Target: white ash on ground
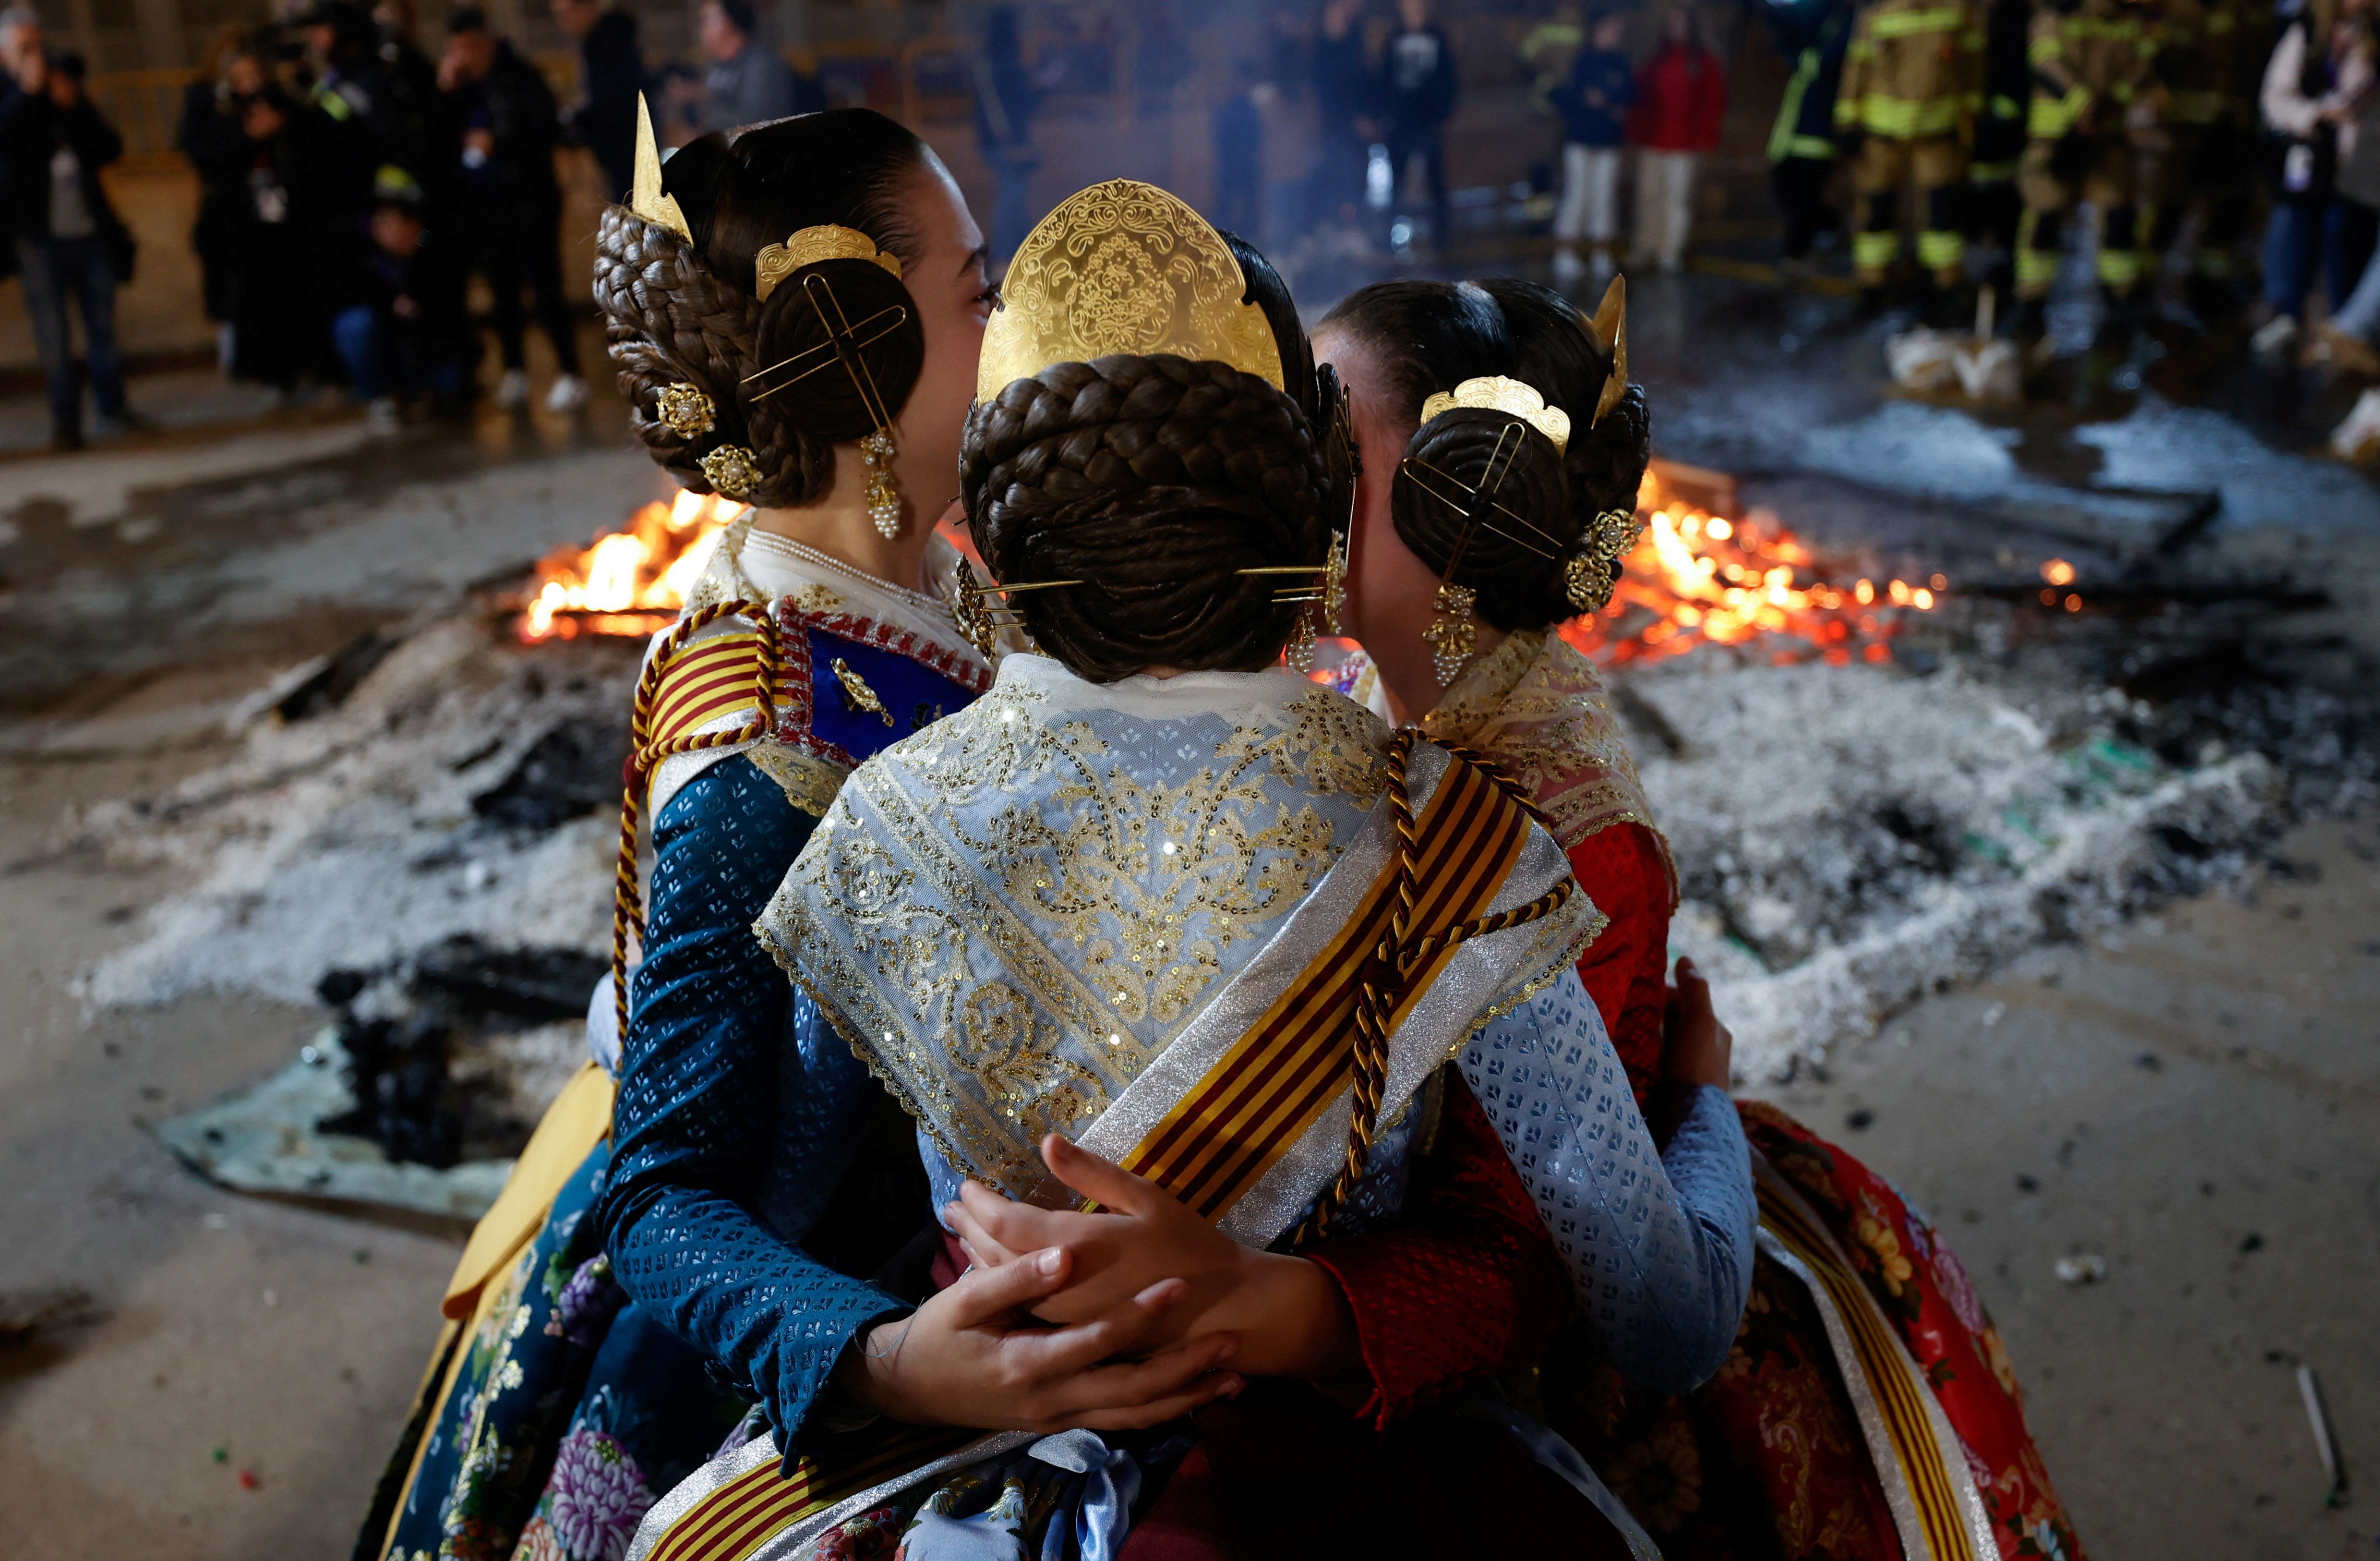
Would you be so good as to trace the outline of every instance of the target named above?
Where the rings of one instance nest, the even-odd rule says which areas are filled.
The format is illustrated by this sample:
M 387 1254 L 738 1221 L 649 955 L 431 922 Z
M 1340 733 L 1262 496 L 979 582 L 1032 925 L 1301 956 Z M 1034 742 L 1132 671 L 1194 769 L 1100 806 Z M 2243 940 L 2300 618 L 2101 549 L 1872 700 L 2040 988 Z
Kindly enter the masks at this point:
M 472 618 L 452 618 L 410 635 L 372 669 L 336 710 L 291 724 L 260 720 L 232 761 L 149 802 L 101 805 L 75 822 L 76 833 L 124 867 L 184 869 L 197 881 L 148 913 L 141 940 L 99 963 L 83 980 L 87 1000 L 107 1006 L 158 1006 L 196 992 L 243 993 L 295 1004 L 310 1002 L 327 971 L 387 968 L 454 934 L 473 934 L 493 945 L 605 952 L 609 943 L 608 876 L 616 835 L 617 784 L 637 647 L 593 642 L 523 650 Z

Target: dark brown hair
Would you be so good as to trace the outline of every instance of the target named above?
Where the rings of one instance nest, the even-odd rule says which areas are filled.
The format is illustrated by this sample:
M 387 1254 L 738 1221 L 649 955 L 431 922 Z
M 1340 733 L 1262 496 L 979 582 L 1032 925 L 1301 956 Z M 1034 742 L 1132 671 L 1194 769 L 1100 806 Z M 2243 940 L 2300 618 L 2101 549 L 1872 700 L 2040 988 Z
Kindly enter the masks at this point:
M 1558 293 L 1536 284 L 1507 278 L 1475 282 L 1393 281 L 1362 288 L 1333 310 L 1320 326 L 1363 342 L 1387 380 L 1390 416 L 1417 424 L 1425 399 L 1470 379 L 1501 375 L 1528 384 L 1572 418 L 1566 454 L 1534 430 L 1521 440 L 1499 501 L 1519 518 L 1496 516 L 1495 529 L 1469 527 L 1464 514 L 1436 495 L 1479 486 L 1512 417 L 1485 410 L 1457 409 L 1416 430 L 1391 491 L 1391 512 L 1399 537 L 1434 571 L 1443 574 L 1460 545 L 1452 580 L 1477 592 L 1476 615 L 1500 630 L 1541 628 L 1577 615 L 1565 591 L 1564 567 L 1597 514 L 1611 509 L 1633 510 L 1650 449 L 1645 393 L 1636 384 L 1598 421 L 1593 413 L 1612 365 L 1577 310 Z
M 905 286 L 867 260 L 822 261 L 780 280 L 765 304 L 756 299 L 756 255 L 804 228 L 832 224 L 855 229 L 905 263 L 915 263 L 917 238 L 900 202 L 901 187 L 929 155 L 915 133 L 874 111 L 849 108 L 703 136 L 663 164 L 663 189 L 677 201 L 692 237 L 687 242 L 615 205 L 599 227 L 595 288 L 635 430 L 657 460 L 694 491 L 710 492 L 699 457 L 724 445 L 750 448 L 764 480 L 747 498 L 760 506 L 792 507 L 818 502 L 832 486 L 832 445 L 868 434 L 877 424 L 851 375 L 830 360 L 820 372 L 767 372 L 827 341 L 826 306 L 856 327 L 871 319 L 892 327 L 859 352 L 885 413 L 897 417 L 923 365 L 923 333 Z M 717 426 L 689 438 L 660 422 L 654 407 L 660 390 L 690 384 L 712 399 Z
M 1164 356 L 1117 356 L 1051 366 L 971 411 L 962 445 L 962 482 L 975 538 L 996 579 L 1017 582 L 1068 579 L 1085 583 L 1014 597 L 1035 642 L 1084 677 L 1108 682 L 1160 665 L 1184 670 L 1262 668 L 1281 652 L 1300 609 L 1274 599 L 1306 583 L 1296 577 L 1240 575 L 1241 569 L 1319 563 L 1353 494 L 1325 445 L 1336 382 L 1318 374 L 1285 286 L 1259 253 L 1227 235 L 1247 279 L 1246 298 L 1264 309 L 1281 352 L 1287 392 L 1222 363 Z

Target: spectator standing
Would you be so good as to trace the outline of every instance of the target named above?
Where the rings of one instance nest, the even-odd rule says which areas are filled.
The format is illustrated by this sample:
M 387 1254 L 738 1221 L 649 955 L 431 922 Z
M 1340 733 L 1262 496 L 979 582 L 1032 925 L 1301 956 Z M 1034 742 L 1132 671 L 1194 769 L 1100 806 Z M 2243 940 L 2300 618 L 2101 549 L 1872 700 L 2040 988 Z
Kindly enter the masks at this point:
M 231 351 L 228 371 L 234 378 L 263 384 L 285 399 L 317 359 L 322 329 L 310 280 L 310 233 L 321 224 L 336 224 L 327 189 L 333 165 L 318 116 L 304 112 L 269 74 L 270 45 L 264 34 L 250 34 L 226 57 L 223 91 L 209 117 L 187 128 L 182 150 L 191 158 L 210 200 L 220 198 Z
M 1316 207 L 1323 217 L 1354 223 L 1361 207 L 1369 147 L 1378 132 L 1374 116 L 1377 84 L 1368 61 L 1361 24 L 1366 0 L 1327 0 L 1311 56 L 1310 72 L 1318 124 L 1318 158 L 1313 175 Z
M 245 142 L 237 111 L 229 108 L 237 94 L 234 68 L 245 68 L 252 90 L 261 79 L 247 29 L 236 25 L 224 29 L 210 45 L 198 78 L 185 89 L 175 147 L 190 161 L 200 180 L 200 201 L 189 242 L 200 265 L 203 311 L 216 324 L 219 365 L 227 373 L 233 359 L 232 300 L 237 264 L 235 250 L 247 202 Z
M 406 147 L 398 122 L 397 94 L 390 90 L 377 50 L 377 38 L 369 13 L 348 0 L 322 0 L 297 19 L 304 35 L 312 79 L 309 104 L 322 121 L 325 145 L 334 161 L 329 194 L 349 217 L 358 219 L 369 207 L 378 169 L 386 162 L 409 159 L 417 149 Z
M 1445 165 L 1445 127 L 1454 110 L 1459 91 L 1458 73 L 1449 36 L 1433 18 L 1431 0 L 1399 0 L 1400 26 L 1388 38 L 1383 63 L 1382 104 L 1386 120 L 1386 145 L 1395 186 L 1402 185 L 1414 162 L 1420 162 L 1429 192 L 1432 244 L 1443 250 L 1451 239 L 1451 216 Z
M 128 408 L 113 314 L 115 288 L 129 275 L 130 240 L 99 182 L 99 171 L 122 154 L 122 138 L 84 94 L 82 59 L 69 53 L 53 61 L 21 24 L 18 30 L 14 90 L 0 106 L 0 193 L 15 237 L 17 262 L 47 384 L 53 448 L 67 450 L 82 447 L 81 387 L 68 322 L 69 300 L 81 319 L 91 386 L 101 433 L 118 433 L 140 424 Z
M 622 10 L 605 8 L 601 0 L 554 0 L 554 17 L 564 31 L 577 43 L 580 55 L 580 98 L 565 116 L 565 128 L 573 142 L 589 149 L 603 172 L 611 200 L 624 201 L 632 184 L 638 101 L 648 86 L 634 18 Z
M 803 80 L 783 56 L 759 40 L 756 14 L 747 0 L 705 0 L 698 16 L 698 40 L 711 63 L 705 78 L 700 125 L 706 130 L 726 130 L 826 107 L 823 98 L 806 93 Z
M 414 0 L 381 0 L 371 12 L 375 52 L 388 100 L 384 119 L 392 141 L 385 158 L 419 177 L 441 105 L 435 67 L 418 44 L 418 18 Z
M 1002 4 L 988 12 L 983 45 L 974 61 L 976 129 L 979 147 L 997 181 L 991 243 L 996 260 L 1005 263 L 1028 234 L 1035 219 L 1031 202 L 1031 179 L 1039 164 L 1032 126 L 1048 82 L 1030 69 L 1024 58 L 1016 7 Z
M 1770 0 L 1766 8 L 1782 54 L 1794 63 L 1767 150 L 1771 167 L 1772 190 L 1786 221 L 1780 257 L 1790 269 L 1805 264 L 1820 235 L 1840 232 L 1842 217 L 1826 199 L 1837 155 L 1834 114 L 1853 21 L 1852 0 Z M 2026 0 L 2006 0 L 2021 6 Z
M 1652 262 L 1667 274 L 1679 272 L 1691 227 L 1694 189 L 1700 158 L 1718 145 L 1725 102 L 1725 75 L 1718 58 L 1701 42 L 1694 14 L 1687 4 L 1672 3 L 1661 15 L 1661 43 L 1636 73 L 1636 99 L 1630 115 L 1630 140 L 1637 148 L 1635 216 L 1632 253 L 1638 263 Z
M 1615 269 L 1610 247 L 1617 235 L 1618 180 L 1628 113 L 1636 94 L 1633 67 L 1624 51 L 1625 18 L 1609 12 L 1594 18 L 1585 45 L 1576 52 L 1567 79 L 1549 96 L 1564 126 L 1562 198 L 1555 221 L 1556 248 L 1553 267 L 1557 286 L 1567 290 L 1590 272 L 1599 284 Z M 1583 262 L 1577 247 L 1582 238 L 1591 246 L 1591 261 Z
M 2342 0 L 2337 7 L 2309 6 L 2287 25 L 2267 64 L 2259 96 L 2265 124 L 2284 141 L 2277 193 L 2265 236 L 2265 303 L 2270 316 L 2251 339 L 2260 354 L 2282 353 L 2298 340 L 2305 302 L 2318 269 L 2325 272 L 2328 297 L 2344 306 L 2374 250 L 2374 212 L 2338 189 L 2338 174 L 2342 152 L 2352 152 L 2353 128 L 2364 98 L 2374 89 L 2374 65 L 2369 27 L 2370 0 Z
M 561 201 L 554 164 L 560 125 L 553 97 L 540 73 L 492 30 L 485 13 L 469 6 L 451 13 L 449 43 L 438 71 L 445 104 L 440 140 L 447 174 L 456 192 L 451 222 L 469 266 L 485 278 L 493 296 L 493 322 L 504 367 L 495 394 L 499 407 L 525 406 L 530 395 L 524 353 L 524 290 L 530 296 L 539 323 L 551 341 L 560 371 L 545 400 L 549 411 L 569 411 L 584 404 L 589 389 L 580 373 L 575 323 L 563 295 L 558 238 Z

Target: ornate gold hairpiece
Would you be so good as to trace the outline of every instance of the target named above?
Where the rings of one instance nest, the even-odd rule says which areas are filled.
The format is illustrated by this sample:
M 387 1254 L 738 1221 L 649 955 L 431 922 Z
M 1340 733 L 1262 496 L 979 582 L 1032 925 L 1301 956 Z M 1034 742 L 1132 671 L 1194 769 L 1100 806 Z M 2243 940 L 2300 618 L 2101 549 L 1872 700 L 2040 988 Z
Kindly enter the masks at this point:
M 676 234 L 680 238 L 691 242 L 690 231 L 676 199 L 663 192 L 661 160 L 646 100 L 640 91 L 638 95 L 638 133 L 630 205 L 632 213 L 648 223 Z
M 1087 362 L 1108 355 L 1168 355 L 1224 363 L 1285 388 L 1281 351 L 1264 311 L 1246 299 L 1246 276 L 1218 232 L 1180 199 L 1152 185 L 1120 178 L 1086 189 L 1062 202 L 1038 225 L 1021 245 L 1002 281 L 1002 299 L 990 321 L 979 359 L 978 400 L 993 401 L 1010 384 L 1062 362 Z
M 1572 606 L 1583 612 L 1598 611 L 1609 603 L 1616 583 L 1616 569 L 1621 560 L 1633 549 L 1644 528 L 1632 511 L 1616 508 L 1601 512 L 1590 522 L 1564 568 L 1565 595 Z
M 1612 369 L 1600 393 L 1589 426 L 1593 427 L 1625 397 L 1628 383 L 1624 276 L 1615 275 L 1588 326 L 1598 346 L 1611 358 Z
M 1062 579 L 1003 585 L 984 580 L 970 561 L 961 558 L 957 577 L 957 599 L 951 604 L 953 619 L 963 636 L 989 660 L 993 656 L 1001 628 L 1018 627 L 1023 621 L 1020 610 L 1002 603 L 988 604 L 985 598 L 1084 584 L 1082 579 Z
M 1470 379 L 1459 384 L 1453 392 L 1436 392 L 1425 401 L 1420 417 L 1424 426 L 1447 412 L 1461 409 L 1501 411 L 1521 419 L 1553 443 L 1558 455 L 1565 454 L 1572 424 L 1564 409 L 1548 405 L 1542 394 L 1525 383 L 1500 375 Z
M 759 250 L 755 259 L 756 299 L 765 303 L 779 283 L 801 268 L 828 260 L 845 259 L 865 261 L 880 266 L 898 281 L 904 274 L 899 258 L 880 251 L 872 238 L 858 230 L 836 225 L 820 225 L 796 231 L 782 244 L 771 244 Z

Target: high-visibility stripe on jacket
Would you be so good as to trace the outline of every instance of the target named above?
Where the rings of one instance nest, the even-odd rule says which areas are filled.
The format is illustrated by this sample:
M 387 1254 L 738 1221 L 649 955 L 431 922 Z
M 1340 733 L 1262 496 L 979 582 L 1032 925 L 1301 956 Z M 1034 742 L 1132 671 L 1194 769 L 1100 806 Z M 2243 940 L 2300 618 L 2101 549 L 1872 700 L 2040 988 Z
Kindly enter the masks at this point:
M 1951 133 L 1981 106 L 1983 30 L 1980 13 L 1969 0 L 1875 0 L 1858 16 L 1847 56 L 1835 116 L 1838 127 L 1902 140 Z

